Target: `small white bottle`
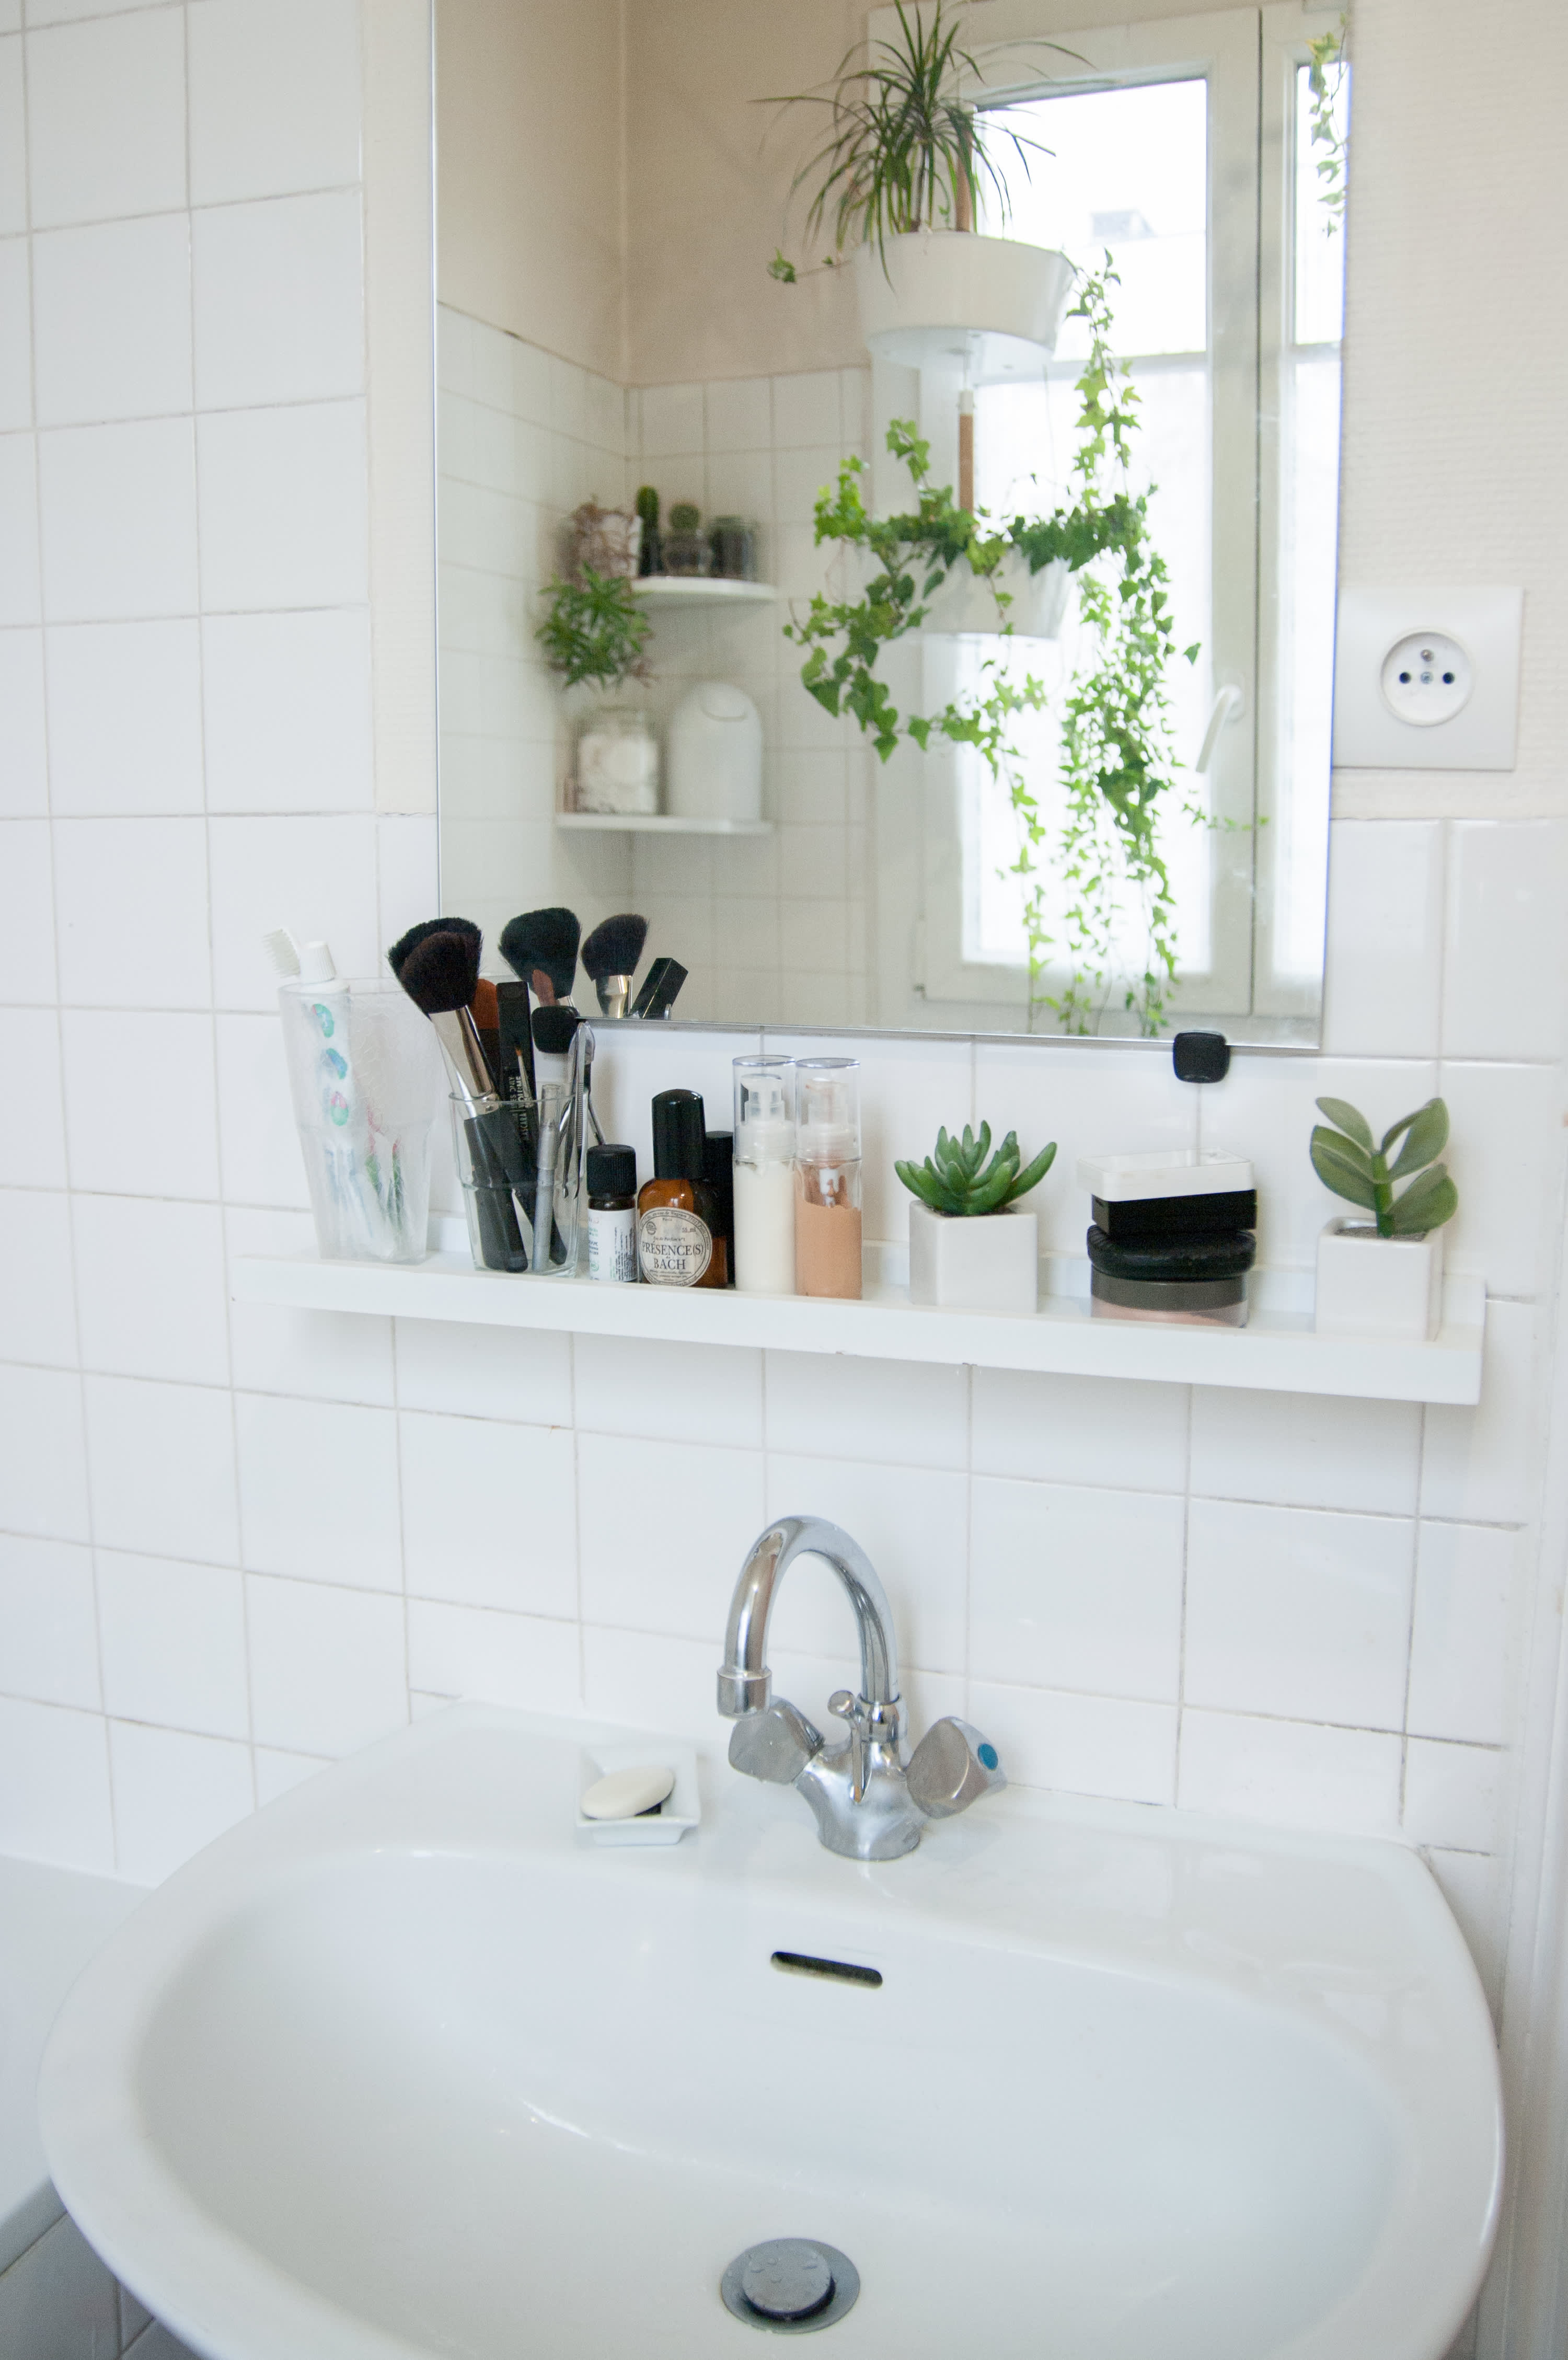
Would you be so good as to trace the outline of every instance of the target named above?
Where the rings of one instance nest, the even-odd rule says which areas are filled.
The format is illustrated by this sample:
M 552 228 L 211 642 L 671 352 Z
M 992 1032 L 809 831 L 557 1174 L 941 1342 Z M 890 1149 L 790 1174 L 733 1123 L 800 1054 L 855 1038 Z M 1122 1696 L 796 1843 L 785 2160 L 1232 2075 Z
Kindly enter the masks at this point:
M 796 1144 L 794 1067 L 789 1058 L 755 1055 L 734 1060 L 734 1203 L 736 1291 L 779 1295 L 795 1293 L 795 1186 L 793 1166 Z

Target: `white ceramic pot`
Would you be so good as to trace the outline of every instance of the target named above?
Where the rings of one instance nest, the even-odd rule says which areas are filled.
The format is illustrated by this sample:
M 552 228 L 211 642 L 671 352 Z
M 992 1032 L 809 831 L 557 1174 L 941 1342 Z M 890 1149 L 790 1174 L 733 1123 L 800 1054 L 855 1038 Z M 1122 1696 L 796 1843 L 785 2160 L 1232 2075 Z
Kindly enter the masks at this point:
M 887 239 L 883 252 L 872 244 L 855 251 L 855 268 L 863 336 L 875 355 L 908 366 L 924 367 L 946 364 L 966 367 L 972 386 L 1039 375 L 1054 344 L 1074 273 L 1064 254 L 1018 241 L 957 231 L 916 231 Z
M 1014 551 L 1004 560 L 996 577 L 977 576 L 965 561 L 955 565 L 930 602 L 923 631 L 930 636 L 996 636 L 1002 626 L 992 582 L 995 578 L 1012 602 L 1003 612 L 1015 638 L 1051 640 L 1060 634 L 1068 597 L 1071 574 L 1064 561 L 1053 561 L 1031 575 L 1023 555 Z
M 670 814 L 693 819 L 755 821 L 762 815 L 762 727 L 757 706 L 744 690 L 724 682 L 702 682 L 691 688 L 677 705 L 667 732 L 667 808 Z
M 1342 1218 L 1330 1221 L 1321 1233 L 1317 1253 L 1315 1328 L 1321 1334 L 1371 1337 L 1389 1341 L 1421 1342 L 1435 1337 L 1441 1325 L 1443 1264 L 1443 1234 L 1440 1229 L 1421 1237 L 1380 1239 L 1372 1224 Z
M 915 1305 L 996 1312 L 1033 1314 L 1038 1308 L 1038 1219 L 1035 1212 L 1018 1210 L 972 1217 L 942 1215 L 916 1200 L 910 1205 L 910 1299 Z

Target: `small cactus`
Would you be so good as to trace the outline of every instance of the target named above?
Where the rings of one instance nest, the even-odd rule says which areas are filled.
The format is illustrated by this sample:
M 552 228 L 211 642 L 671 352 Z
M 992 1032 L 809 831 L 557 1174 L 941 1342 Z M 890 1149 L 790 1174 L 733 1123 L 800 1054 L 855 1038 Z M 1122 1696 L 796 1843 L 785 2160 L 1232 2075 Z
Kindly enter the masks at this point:
M 1056 1153 L 1056 1142 L 1049 1143 L 1028 1166 L 1020 1170 L 1021 1154 L 1015 1131 L 1009 1131 L 988 1164 L 993 1138 L 989 1125 L 983 1122 L 977 1138 L 967 1125 L 960 1141 L 939 1129 L 934 1155 L 919 1167 L 910 1161 L 898 1161 L 894 1167 L 902 1184 L 934 1212 L 953 1216 L 975 1216 L 999 1212 L 1039 1184 L 1050 1168 Z
M 670 508 L 669 517 L 670 530 L 676 534 L 696 532 L 700 520 L 700 511 L 694 504 L 682 502 L 674 504 Z
M 1310 1142 L 1311 1160 L 1323 1184 L 1342 1197 L 1374 1213 L 1377 1234 L 1384 1238 L 1424 1236 L 1451 1219 L 1458 1207 L 1458 1194 L 1445 1166 L 1435 1161 L 1448 1142 L 1449 1119 L 1444 1100 L 1437 1097 L 1393 1125 L 1377 1145 L 1366 1119 L 1348 1101 L 1323 1097 L 1315 1102 L 1329 1122 L 1314 1127 Z M 1409 1185 L 1396 1196 L 1393 1181 L 1411 1175 Z M 1391 1164 L 1390 1153 L 1402 1139 L 1403 1142 Z
M 635 500 L 635 512 L 646 527 L 656 531 L 659 523 L 660 500 L 657 488 L 649 484 L 638 488 Z

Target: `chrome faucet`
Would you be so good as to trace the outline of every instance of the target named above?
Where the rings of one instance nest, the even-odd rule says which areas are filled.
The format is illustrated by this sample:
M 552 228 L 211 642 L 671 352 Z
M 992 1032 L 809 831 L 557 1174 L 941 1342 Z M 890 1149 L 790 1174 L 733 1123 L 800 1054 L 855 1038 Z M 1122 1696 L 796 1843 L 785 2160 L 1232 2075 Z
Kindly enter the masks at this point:
M 776 1520 L 756 1540 L 741 1569 L 730 1608 L 725 1658 L 717 1679 L 718 1710 L 735 1722 L 728 1749 L 731 1766 L 768 1783 L 793 1784 L 814 1811 L 822 1844 L 837 1853 L 867 1861 L 896 1858 L 918 1847 L 926 1819 L 952 1816 L 1006 1782 L 995 1748 L 971 1724 L 949 1716 L 933 1723 L 906 1765 L 892 1614 L 883 1586 L 863 1551 L 843 1530 L 821 1518 L 790 1516 Z M 822 1557 L 838 1576 L 856 1616 L 861 1653 L 861 1692 L 837 1691 L 829 1699 L 830 1710 L 849 1726 L 846 1741 L 833 1747 L 793 1704 L 773 1700 L 765 1654 L 771 1607 L 788 1567 L 805 1553 Z

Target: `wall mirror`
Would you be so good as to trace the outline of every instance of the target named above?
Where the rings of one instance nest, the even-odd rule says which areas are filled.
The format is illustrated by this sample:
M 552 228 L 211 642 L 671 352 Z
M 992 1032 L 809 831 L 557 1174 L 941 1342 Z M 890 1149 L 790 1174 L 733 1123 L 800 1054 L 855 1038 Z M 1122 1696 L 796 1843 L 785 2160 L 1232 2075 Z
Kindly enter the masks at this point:
M 953 13 L 986 156 L 970 220 L 841 260 L 789 182 L 833 127 L 822 107 L 758 105 L 778 93 L 824 89 L 851 40 L 874 65 L 924 37 L 931 17 L 821 5 L 772 16 L 731 0 L 591 0 L 565 14 L 534 0 L 436 0 L 441 901 L 497 934 L 519 910 L 565 904 L 588 930 L 612 912 L 648 917 L 647 951 L 686 967 L 676 1022 L 1114 1037 L 1209 1024 L 1243 1042 L 1318 1039 L 1325 895 L 1349 72 L 1337 13 L 1279 4 L 1084 27 L 1045 0 L 984 0 Z M 887 447 L 898 421 L 927 449 L 928 479 L 1010 545 L 994 578 L 960 558 L 915 628 L 876 650 L 876 685 L 899 717 L 890 752 L 802 684 L 813 595 L 856 607 L 887 558 L 814 530 L 815 504 L 849 458 L 869 518 L 914 513 L 909 464 Z M 646 676 L 567 685 L 537 630 L 583 555 L 604 575 L 650 563 L 583 621 L 595 652 L 645 629 Z M 1115 361 L 1106 403 L 1131 422 L 1094 447 L 1083 382 L 1099 351 Z M 1030 572 L 1042 542 L 1013 529 L 1058 518 L 1069 553 Z M 819 660 L 829 671 L 849 642 L 824 624 Z M 923 751 L 906 733 L 910 714 L 937 721 Z M 948 279 L 924 287 L 914 246 Z M 613 513 L 584 541 L 584 505 Z M 930 580 L 919 541 L 898 560 Z

